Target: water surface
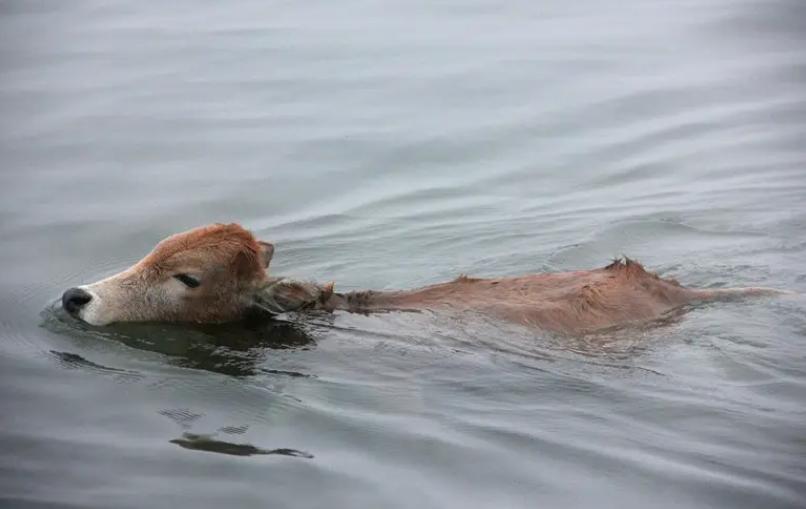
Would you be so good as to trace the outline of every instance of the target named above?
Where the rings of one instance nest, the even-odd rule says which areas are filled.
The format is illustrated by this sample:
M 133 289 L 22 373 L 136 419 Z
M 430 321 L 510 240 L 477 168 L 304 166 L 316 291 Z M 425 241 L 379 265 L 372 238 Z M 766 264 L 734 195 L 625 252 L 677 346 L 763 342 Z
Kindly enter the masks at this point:
M 239 221 L 276 245 L 274 273 L 336 281 L 338 289 L 399 288 L 439 282 L 462 273 L 484 276 L 596 267 L 623 253 L 687 284 L 703 286 L 759 285 L 806 291 L 806 4 L 798 0 L 566 1 L 124 2 L 7 1 L 0 3 L 0 392 L 0 499 L 4 507 L 148 508 L 291 507 L 443 508 L 454 507 L 803 507 L 806 503 L 806 306 L 802 297 L 702 306 L 650 327 L 577 338 L 559 338 L 474 319 L 445 322 L 427 314 L 338 315 L 297 323 L 192 327 L 148 325 L 94 329 L 71 321 L 52 304 L 63 289 L 114 273 L 135 261 L 169 233 L 214 221 Z

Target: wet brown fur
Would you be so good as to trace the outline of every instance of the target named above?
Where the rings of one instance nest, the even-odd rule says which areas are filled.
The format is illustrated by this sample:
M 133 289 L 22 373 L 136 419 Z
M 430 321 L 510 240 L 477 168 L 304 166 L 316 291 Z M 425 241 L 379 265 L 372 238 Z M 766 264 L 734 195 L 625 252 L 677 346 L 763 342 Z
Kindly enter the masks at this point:
M 259 277 L 266 274 L 259 260 L 261 246 L 251 233 L 235 223 L 209 225 L 168 237 L 159 243 L 154 250 L 138 263 L 141 268 L 159 271 L 169 271 L 189 262 L 197 260 L 203 263 L 211 262 L 231 268 L 233 275 L 238 274 L 248 277 Z
M 332 304 L 333 308 L 361 311 L 419 309 L 445 310 L 455 312 L 476 312 L 504 320 L 558 332 L 577 333 L 655 319 L 667 312 L 694 300 L 696 291 L 684 288 L 675 281 L 663 279 L 647 271 L 637 262 L 626 258 L 614 262 L 602 269 L 559 273 L 547 273 L 505 278 L 484 279 L 461 276 L 454 281 L 409 291 L 347 294 Z
M 599 269 L 487 279 L 462 275 L 452 281 L 407 291 L 362 291 L 343 294 L 333 292 L 333 285 L 299 284 L 288 282 L 272 286 L 266 271 L 273 250 L 270 245 L 256 240 L 251 233 L 236 224 L 217 225 L 199 228 L 169 237 L 158 244 L 152 252 L 130 269 L 115 277 L 122 298 L 110 298 L 110 304 L 126 307 L 116 312 L 116 321 L 150 320 L 216 322 L 237 319 L 254 303 L 256 292 L 269 287 L 278 289 L 273 302 L 291 310 L 312 308 L 366 312 L 385 310 L 431 310 L 452 313 L 476 313 L 551 331 L 574 334 L 660 318 L 665 314 L 688 303 L 740 295 L 770 293 L 765 289 L 703 290 L 684 288 L 676 280 L 662 278 L 645 270 L 641 264 L 625 257 Z M 184 292 L 178 302 L 167 303 L 147 296 L 150 286 L 166 285 L 168 280 L 180 271 L 193 271 L 201 274 L 202 286 Z
M 701 301 L 722 300 L 750 295 L 771 295 L 782 293 L 775 290 L 759 288 L 718 289 L 714 290 L 685 288 L 673 279 L 665 279 L 647 270 L 639 263 L 625 256 L 600 269 L 569 272 L 536 274 L 515 277 L 484 279 L 462 275 L 453 281 L 408 291 L 378 292 L 356 292 L 343 295 L 336 294 L 330 300 L 330 308 L 366 312 L 381 310 L 419 310 L 426 309 L 460 313 L 471 312 L 559 333 L 577 334 L 659 319 L 684 305 Z

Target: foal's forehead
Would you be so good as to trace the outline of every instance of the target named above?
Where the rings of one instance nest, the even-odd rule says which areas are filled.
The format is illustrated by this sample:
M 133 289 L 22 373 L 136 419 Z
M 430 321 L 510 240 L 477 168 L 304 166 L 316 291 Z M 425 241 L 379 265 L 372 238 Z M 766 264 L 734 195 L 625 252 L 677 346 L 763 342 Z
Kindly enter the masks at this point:
M 160 266 L 186 262 L 202 263 L 207 260 L 218 262 L 226 262 L 232 260 L 240 254 L 251 258 L 256 257 L 260 250 L 258 242 L 249 231 L 236 224 L 216 224 L 198 228 L 173 235 L 161 241 L 143 261 L 146 265 Z

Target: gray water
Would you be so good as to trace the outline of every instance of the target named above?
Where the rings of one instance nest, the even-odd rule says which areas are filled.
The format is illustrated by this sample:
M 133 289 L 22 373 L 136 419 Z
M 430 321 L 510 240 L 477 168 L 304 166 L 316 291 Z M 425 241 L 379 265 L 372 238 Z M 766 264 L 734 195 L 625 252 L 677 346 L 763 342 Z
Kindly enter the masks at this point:
M 428 314 L 338 315 L 300 322 L 202 327 L 147 325 L 93 329 L 70 320 L 54 303 L 65 288 L 97 279 L 131 265 L 167 234 L 210 222 L 238 221 L 277 245 L 273 273 L 336 282 L 339 289 L 411 287 L 450 279 L 461 273 L 484 276 L 598 267 L 623 252 L 662 274 L 696 286 L 762 285 L 806 292 L 806 3 L 799 0 L 593 1 L 428 1 L 54 2 L 0 1 L 0 437 L 0 505 L 7 507 L 155 508 L 748 507 L 806 506 L 806 302 L 801 296 L 699 306 L 654 325 L 570 339 L 477 320 L 447 321 Z

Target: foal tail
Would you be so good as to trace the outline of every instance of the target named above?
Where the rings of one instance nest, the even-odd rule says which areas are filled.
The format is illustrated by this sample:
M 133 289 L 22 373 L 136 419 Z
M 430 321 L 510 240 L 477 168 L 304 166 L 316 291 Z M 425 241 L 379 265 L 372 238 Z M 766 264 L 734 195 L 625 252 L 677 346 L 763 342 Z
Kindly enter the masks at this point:
M 688 288 L 692 300 L 705 302 L 712 301 L 732 301 L 752 297 L 770 297 L 790 295 L 794 295 L 794 292 L 764 287 L 747 287 L 743 288 L 696 289 Z

